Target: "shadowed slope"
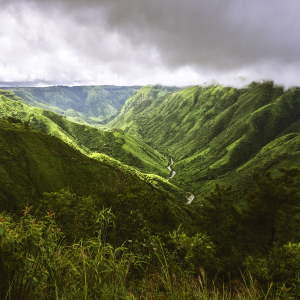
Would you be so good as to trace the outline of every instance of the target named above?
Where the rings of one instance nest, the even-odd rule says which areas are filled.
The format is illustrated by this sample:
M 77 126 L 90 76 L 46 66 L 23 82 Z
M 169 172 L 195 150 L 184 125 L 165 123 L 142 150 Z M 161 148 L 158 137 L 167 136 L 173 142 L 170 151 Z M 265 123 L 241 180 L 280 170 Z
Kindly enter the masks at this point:
M 94 152 L 104 153 L 127 164 L 135 167 L 142 171 L 149 173 L 154 173 L 162 176 L 166 178 L 168 176 L 168 172 L 166 168 L 168 161 L 165 157 L 144 143 L 121 130 L 103 131 L 87 125 L 84 125 L 68 121 L 63 117 L 55 113 L 35 107 L 28 106 L 12 93 L 8 91 L 0 90 L 0 116 L 12 116 L 27 122 L 34 127 L 59 138 L 80 151 L 85 154 L 90 154 Z
M 78 195 L 89 196 L 92 190 L 96 191 L 99 201 L 106 200 L 113 201 L 117 198 L 126 201 L 133 201 L 140 204 L 146 218 L 154 230 L 166 230 L 177 226 L 181 223 L 188 225 L 190 221 L 185 204 L 175 199 L 157 186 L 152 185 L 150 181 L 143 180 L 128 169 L 120 168 L 116 165 L 112 165 L 109 161 L 103 162 L 90 158 L 56 138 L 48 135 L 36 129 L 28 128 L 26 124 L 19 123 L 20 121 L 11 118 L 8 120 L 0 119 L 0 149 L 1 153 L 0 160 L 0 210 L 18 211 L 26 205 L 30 206 L 35 204 L 42 197 L 42 193 L 57 191 L 64 188 L 68 188 Z

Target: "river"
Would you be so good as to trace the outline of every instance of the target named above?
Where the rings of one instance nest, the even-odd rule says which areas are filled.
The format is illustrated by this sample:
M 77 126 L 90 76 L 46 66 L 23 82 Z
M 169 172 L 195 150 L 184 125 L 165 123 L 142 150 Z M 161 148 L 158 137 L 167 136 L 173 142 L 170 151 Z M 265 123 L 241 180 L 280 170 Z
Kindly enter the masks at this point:
M 173 178 L 176 174 L 176 172 L 171 168 L 174 163 L 174 162 L 171 158 L 170 161 L 171 159 L 170 165 L 166 168 L 171 172 L 171 176 L 166 180 L 168 181 Z M 194 195 L 192 193 L 188 192 L 186 192 L 187 204 L 191 204 L 194 199 Z

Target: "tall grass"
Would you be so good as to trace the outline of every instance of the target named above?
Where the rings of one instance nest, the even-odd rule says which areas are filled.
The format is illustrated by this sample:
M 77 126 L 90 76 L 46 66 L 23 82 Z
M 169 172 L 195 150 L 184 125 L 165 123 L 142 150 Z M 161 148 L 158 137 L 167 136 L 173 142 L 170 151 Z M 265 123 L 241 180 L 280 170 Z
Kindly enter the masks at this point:
M 150 267 L 148 273 L 138 280 L 131 280 L 134 274 L 131 274 L 132 266 L 140 264 L 132 253 L 127 253 L 125 247 L 114 248 L 110 245 L 104 245 L 100 238 L 74 244 L 70 246 L 61 247 L 55 254 L 60 263 L 60 267 L 50 270 L 50 279 L 44 287 L 24 291 L 22 299 L 49 299 L 61 300 L 82 299 L 86 300 L 97 299 L 107 299 L 111 300 L 120 299 L 143 299 L 151 300 L 168 299 L 172 300 L 203 299 L 227 300 L 252 299 L 297 299 L 289 296 L 290 290 L 283 286 L 275 290 L 271 282 L 264 290 L 250 274 L 242 274 L 240 279 L 235 279 L 225 283 L 218 278 L 210 278 L 202 268 L 199 272 L 199 276 L 195 277 L 183 271 L 178 275 L 172 272 L 163 250 L 158 251 L 157 255 L 160 263 L 159 267 Z M 14 299 L 10 297 L 19 287 L 12 281 L 6 296 L 3 300 Z
M 288 286 L 284 284 L 279 286 L 270 282 L 261 286 L 257 280 L 249 273 L 243 273 L 237 278 L 232 279 L 228 273 L 227 280 L 216 276 L 212 278 L 202 267 L 197 271 L 198 275 L 192 274 L 179 267 L 174 272 L 174 261 L 171 263 L 168 251 L 160 241 L 153 249 L 155 260 L 146 262 L 138 258 L 138 253 L 129 251 L 125 246 L 115 247 L 106 242 L 107 230 L 113 223 L 114 216 L 110 209 L 105 209 L 99 214 L 100 230 L 97 237 L 79 241 L 70 245 L 64 244 L 60 238 L 61 232 L 53 220 L 53 214 L 49 213 L 46 221 L 35 221 L 29 214 L 30 209 L 26 208 L 24 216 L 15 224 L 10 217 L 4 214 L 0 215 L 0 222 L 2 229 L 0 233 L 0 300 L 24 299 L 65 300 L 82 299 L 86 300 L 99 299 L 113 300 L 118 299 L 133 300 L 138 299 L 153 300 L 168 299 L 173 300 L 204 299 L 226 300 L 255 299 L 299 299 L 299 286 L 300 278 Z

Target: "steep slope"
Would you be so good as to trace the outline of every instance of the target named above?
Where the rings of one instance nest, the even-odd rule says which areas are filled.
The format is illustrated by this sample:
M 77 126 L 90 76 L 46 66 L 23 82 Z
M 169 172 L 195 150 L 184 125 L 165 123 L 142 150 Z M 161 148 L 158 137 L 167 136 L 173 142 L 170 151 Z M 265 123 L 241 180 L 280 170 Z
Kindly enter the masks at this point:
M 89 196 L 92 190 L 97 191 L 98 201 L 114 201 L 114 199 L 137 202 L 141 204 L 140 208 L 153 229 L 158 230 L 177 227 L 180 223 L 188 225 L 191 221 L 188 209 L 184 203 L 177 200 L 164 191 L 137 176 L 129 170 L 121 168 L 108 162 L 101 162 L 86 156 L 57 138 L 30 127 L 16 119 L 10 118 L 11 121 L 0 119 L 0 210 L 7 210 L 13 212 L 21 211 L 25 205 L 34 206 L 41 198 L 43 193 L 68 188 L 78 195 Z
M 282 87 L 274 86 L 272 82 L 265 82 L 261 84 L 255 82 L 243 89 L 218 86 L 212 86 L 204 88 L 197 86 L 156 98 L 150 102 L 142 102 L 131 108 L 130 113 L 124 114 L 123 119 L 109 124 L 127 131 L 134 135 L 139 136 L 145 142 L 154 148 L 174 159 L 174 170 L 178 172 L 172 181 L 187 190 L 193 192 L 197 195 L 204 195 L 210 191 L 216 181 L 231 184 L 240 189 L 246 184 L 251 173 L 258 169 L 265 171 L 272 165 L 274 170 L 280 165 L 288 165 L 299 166 L 298 160 L 290 158 L 298 155 L 299 140 L 293 136 L 293 143 L 287 133 L 299 133 L 300 89 L 296 88 L 285 92 Z M 276 147 L 277 143 L 282 143 L 282 147 Z M 121 110 L 126 110 L 127 102 Z M 273 149 L 270 153 L 265 149 Z M 269 156 L 262 159 L 265 155 Z
M 124 163 L 135 167 L 147 173 L 153 173 L 167 178 L 168 172 L 166 168 L 168 163 L 168 159 L 144 143 L 121 130 L 103 131 L 90 126 L 67 121 L 64 117 L 52 112 L 38 108 L 26 105 L 23 101 L 11 92 L 0 90 L 0 116 L 5 117 L 13 117 L 29 123 L 32 126 L 45 132 L 57 137 L 85 154 L 90 154 L 93 152 L 98 152 L 106 154 Z
M 168 95 L 172 92 L 180 90 L 180 88 L 174 87 L 166 87 L 158 85 L 153 86 L 147 85 L 142 88 L 126 101 L 119 114 L 111 121 L 106 125 L 112 128 L 117 127 L 129 132 L 132 131 L 135 136 L 139 136 L 139 129 L 135 130 L 135 125 L 144 120 L 148 118 L 148 117 L 151 112 L 148 108 L 155 100 L 155 102 L 162 97 Z
M 141 88 L 140 86 L 77 86 L 71 87 L 63 86 L 41 87 L 28 87 L 2 88 L 11 91 L 24 100 L 29 105 L 52 111 L 63 115 L 68 119 L 72 121 L 81 122 L 89 124 L 99 124 L 105 119 L 117 113 L 128 98 Z

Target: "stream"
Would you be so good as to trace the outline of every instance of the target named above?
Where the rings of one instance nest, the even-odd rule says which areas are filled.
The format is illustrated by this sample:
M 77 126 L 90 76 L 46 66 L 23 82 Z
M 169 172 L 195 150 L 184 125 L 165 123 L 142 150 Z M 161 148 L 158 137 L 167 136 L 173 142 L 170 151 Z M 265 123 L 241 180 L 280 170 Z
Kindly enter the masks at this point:
M 173 178 L 176 174 L 176 172 L 172 170 L 171 166 L 172 166 L 174 162 L 171 158 L 171 162 L 170 165 L 166 168 L 171 172 L 171 176 L 166 180 L 168 181 Z
M 166 180 L 168 181 L 173 178 L 176 174 L 176 172 L 174 170 L 173 171 L 171 167 L 174 163 L 175 162 L 171 159 L 170 165 L 166 168 L 171 172 L 171 176 Z M 194 195 L 191 193 L 190 192 L 186 192 L 187 204 L 191 204 L 194 199 Z

